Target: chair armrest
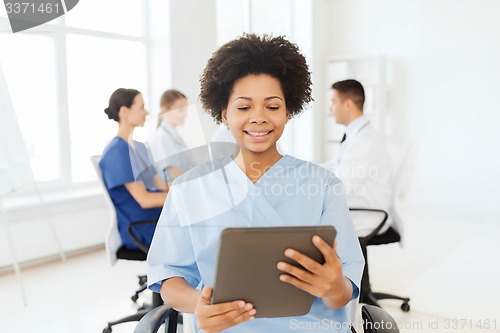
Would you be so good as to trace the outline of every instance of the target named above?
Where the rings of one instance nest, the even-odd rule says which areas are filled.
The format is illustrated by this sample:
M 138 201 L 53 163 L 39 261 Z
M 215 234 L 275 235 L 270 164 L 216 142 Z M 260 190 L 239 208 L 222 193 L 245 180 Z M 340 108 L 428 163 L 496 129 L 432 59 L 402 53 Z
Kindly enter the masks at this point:
M 370 239 L 371 239 L 376 236 L 385 224 L 387 221 L 388 217 L 388 213 L 384 210 L 379 209 L 361 208 L 349 208 L 350 211 L 362 211 L 367 212 L 382 213 L 383 217 L 381 221 L 377 226 L 371 233 L 364 237 L 360 237 L 360 241 L 364 243 L 366 245 Z
M 134 333 L 156 333 L 160 327 L 165 321 L 167 317 L 170 317 L 167 328 L 164 332 L 172 332 L 176 332 L 177 318 L 178 312 L 169 306 L 170 305 L 164 304 L 166 305 L 159 306 L 151 310 L 145 315 L 144 315 L 135 328 Z
M 363 328 L 365 333 L 400 333 L 398 325 L 391 315 L 381 308 L 371 305 L 362 305 L 362 312 Z
M 137 226 L 146 225 L 157 224 L 158 220 L 146 220 L 148 221 L 143 221 L 133 222 L 128 225 L 127 231 L 133 242 L 137 245 L 140 250 L 147 254 L 149 249 L 149 247 L 145 244 L 139 240 L 139 239 L 134 233 L 132 229 L 132 228 Z

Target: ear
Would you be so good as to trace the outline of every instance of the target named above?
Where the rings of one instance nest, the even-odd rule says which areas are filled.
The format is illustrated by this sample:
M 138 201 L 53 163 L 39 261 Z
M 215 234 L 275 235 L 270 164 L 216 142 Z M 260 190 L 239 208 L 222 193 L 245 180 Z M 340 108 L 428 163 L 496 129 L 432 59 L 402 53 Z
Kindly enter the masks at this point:
M 287 123 L 291 118 L 291 113 L 289 109 L 286 110 L 286 115 L 287 119 L 285 123 Z
M 119 110 L 118 115 L 119 119 L 124 119 L 128 114 L 128 112 L 129 108 L 125 106 L 121 106 Z
M 222 117 L 223 124 L 227 126 L 228 125 L 227 116 L 227 109 L 223 109 L 221 113 L 221 117 Z
M 344 102 L 347 108 L 348 107 L 349 109 L 353 109 L 355 106 L 355 105 L 352 99 L 350 98 L 346 98 L 345 102 Z

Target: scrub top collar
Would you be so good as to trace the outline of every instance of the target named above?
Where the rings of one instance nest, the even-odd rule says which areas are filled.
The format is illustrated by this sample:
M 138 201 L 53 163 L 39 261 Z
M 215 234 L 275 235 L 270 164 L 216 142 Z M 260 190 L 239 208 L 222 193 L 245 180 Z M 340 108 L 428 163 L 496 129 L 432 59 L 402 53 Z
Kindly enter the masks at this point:
M 235 177 L 241 181 L 245 181 L 253 186 L 257 186 L 264 181 L 269 178 L 273 178 L 275 174 L 279 171 L 279 166 L 285 167 L 289 164 L 288 160 L 290 159 L 290 155 L 284 155 L 276 162 L 259 178 L 255 184 L 250 180 L 244 171 L 238 165 L 234 160 L 227 164 L 228 171 Z

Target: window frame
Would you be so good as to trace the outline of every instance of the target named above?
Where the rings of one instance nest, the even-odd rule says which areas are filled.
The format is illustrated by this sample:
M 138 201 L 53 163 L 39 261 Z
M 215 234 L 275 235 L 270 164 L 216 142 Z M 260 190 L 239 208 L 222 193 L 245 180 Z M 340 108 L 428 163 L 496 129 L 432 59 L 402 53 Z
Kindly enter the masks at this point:
M 142 10 L 142 36 L 135 36 L 75 27 L 66 25 L 65 14 L 52 21 L 16 34 L 43 35 L 53 39 L 56 65 L 55 69 L 56 93 L 55 97 L 57 104 L 57 122 L 59 153 L 59 162 L 60 174 L 58 179 L 43 181 L 35 180 L 33 185 L 19 190 L 13 197 L 36 195 L 59 192 L 63 193 L 73 189 L 77 191 L 98 186 L 97 179 L 80 182 L 73 182 L 72 177 L 71 148 L 69 119 L 68 70 L 67 37 L 70 34 L 92 37 L 108 38 L 118 40 L 139 42 L 144 48 L 146 62 L 143 67 L 147 70 L 146 79 L 146 85 L 148 92 L 151 87 L 151 65 L 147 62 L 151 58 L 150 31 L 148 23 L 152 12 L 147 1 L 141 2 Z M 0 33 L 12 34 L 9 20 L 7 16 L 0 16 Z M 147 104 L 152 100 L 148 98 Z

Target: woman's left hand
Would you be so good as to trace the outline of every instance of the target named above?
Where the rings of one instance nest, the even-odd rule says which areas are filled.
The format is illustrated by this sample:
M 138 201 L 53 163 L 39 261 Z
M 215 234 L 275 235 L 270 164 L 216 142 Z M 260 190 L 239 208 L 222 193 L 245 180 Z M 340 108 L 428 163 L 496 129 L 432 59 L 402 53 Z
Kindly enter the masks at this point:
M 305 269 L 300 268 L 281 261 L 277 264 L 277 268 L 287 274 L 280 275 L 280 280 L 293 285 L 298 288 L 305 291 L 314 296 L 321 298 L 339 298 L 345 293 L 346 279 L 343 274 L 341 261 L 336 252 L 337 244 L 336 240 L 332 248 L 322 239 L 317 235 L 312 238 L 313 243 L 321 252 L 325 260 L 324 264 L 319 263 L 305 255 L 293 249 L 286 249 L 285 256 L 295 261 Z

